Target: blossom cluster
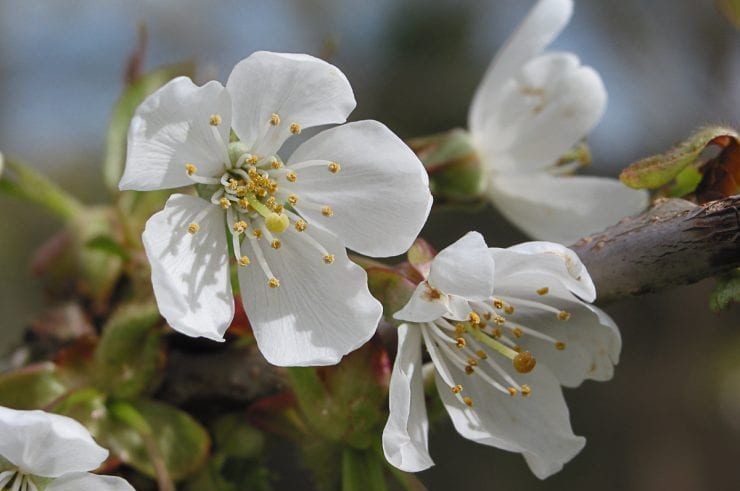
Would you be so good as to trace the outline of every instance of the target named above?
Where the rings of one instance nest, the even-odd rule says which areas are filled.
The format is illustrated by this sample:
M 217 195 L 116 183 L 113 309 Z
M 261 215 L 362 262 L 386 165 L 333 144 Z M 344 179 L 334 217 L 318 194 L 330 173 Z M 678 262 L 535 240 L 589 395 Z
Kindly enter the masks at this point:
M 149 191 L 179 189 L 147 223 L 141 239 L 151 267 L 152 287 L 159 311 L 173 329 L 188 336 L 223 341 L 241 301 L 260 351 L 271 364 L 282 366 L 331 366 L 367 342 L 376 333 L 384 308 L 369 290 L 367 272 L 348 255 L 348 251 L 375 258 L 393 257 L 409 250 L 421 231 L 433 206 L 428 175 L 417 155 L 385 125 L 374 120 L 346 122 L 356 103 L 351 86 L 339 68 L 310 55 L 256 52 L 235 65 L 225 84 L 213 80 L 201 86 L 186 77 L 175 78 L 148 97 L 136 110 L 129 129 L 125 170 L 119 184 L 121 190 Z M 441 251 L 418 275 L 416 288 L 390 321 L 398 325 L 398 349 L 390 381 L 389 415 L 382 439 L 386 460 L 403 471 L 416 472 L 434 465 L 429 453 L 425 382 L 433 383 L 457 431 L 468 440 L 522 454 L 535 475 L 543 479 L 557 471 L 583 448 L 585 440 L 573 433 L 561 387 L 576 387 L 586 379 L 609 380 L 622 345 L 617 327 L 606 313 L 591 305 L 597 293 L 583 262 L 564 245 L 642 210 L 647 204 L 647 193 L 629 189 L 612 179 L 571 175 L 580 163 L 564 158 L 593 129 L 605 111 L 607 94 L 599 74 L 571 53 L 545 51 L 572 16 L 572 0 L 540 0 L 493 60 L 475 94 L 469 111 L 467 136 L 483 169 L 486 196 L 508 220 L 537 241 L 506 248 L 490 248 L 480 234 L 472 231 Z M 0 488 L 24 491 L 107 490 L 133 489 L 122 479 L 91 474 L 108 455 L 77 422 L 61 416 L 0 408 Z

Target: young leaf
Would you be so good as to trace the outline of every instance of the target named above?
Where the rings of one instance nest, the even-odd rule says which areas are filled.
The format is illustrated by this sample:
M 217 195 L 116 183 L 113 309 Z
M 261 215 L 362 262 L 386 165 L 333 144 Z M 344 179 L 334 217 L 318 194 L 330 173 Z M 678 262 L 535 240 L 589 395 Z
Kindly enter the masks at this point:
M 715 126 L 702 129 L 667 152 L 646 158 L 632 164 L 620 173 L 620 180 L 629 187 L 636 188 L 656 189 L 668 183 L 689 165 L 694 163 L 705 148 L 709 145 L 714 144 L 723 148 L 730 144 L 731 140 L 735 140 L 739 137 L 733 129 L 724 127 Z
M 732 303 L 740 303 L 740 268 L 727 275 L 718 279 L 716 286 L 710 296 L 710 308 L 713 312 L 718 313 L 729 308 Z
M 122 174 L 125 161 L 126 142 L 128 129 L 132 117 L 136 109 L 146 97 L 170 80 L 178 76 L 192 76 L 194 71 L 194 65 L 190 63 L 182 63 L 161 67 L 143 75 L 125 88 L 114 108 L 106 138 L 106 148 L 103 163 L 103 175 L 106 186 L 113 192 L 118 192 L 118 183 Z
M 0 405 L 17 409 L 36 409 L 44 407 L 66 392 L 66 388 L 57 377 L 55 365 L 51 361 L 29 366 L 16 371 L 0 374 Z

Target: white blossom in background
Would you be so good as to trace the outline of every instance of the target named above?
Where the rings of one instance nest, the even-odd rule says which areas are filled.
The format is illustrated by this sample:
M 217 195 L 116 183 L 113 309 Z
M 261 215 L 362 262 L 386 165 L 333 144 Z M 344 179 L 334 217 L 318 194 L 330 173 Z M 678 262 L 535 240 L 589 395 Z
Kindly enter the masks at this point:
M 583 139 L 595 126 L 603 115 L 607 100 L 606 90 L 598 73 L 591 67 L 582 65 L 575 54 L 567 52 L 542 52 L 568 24 L 573 8 L 572 0 L 540 0 L 493 60 L 475 94 L 469 111 L 468 125 L 472 140 L 487 175 L 487 195 L 506 218 L 534 239 L 571 243 L 585 235 L 600 231 L 622 218 L 642 211 L 648 205 L 648 194 L 643 190 L 630 189 L 615 179 L 590 176 L 569 176 L 579 164 L 557 165 L 559 159 Z
M 99 467 L 108 456 L 108 451 L 97 444 L 83 426 L 71 418 L 42 411 L 19 411 L 0 406 L 0 491 L 134 491 L 133 487 L 120 477 L 96 475 L 90 472 Z
M 595 300 L 595 289 L 588 273 L 574 252 L 558 244 L 546 242 L 530 242 L 503 249 L 488 249 L 480 234 L 471 232 L 438 254 L 432 262 L 429 274 L 418 286 L 408 304 L 394 316 L 407 323 L 400 325 L 398 350 L 390 382 L 390 415 L 383 433 L 383 447 L 388 462 L 407 472 L 421 471 L 433 465 L 428 449 L 428 423 L 424 398 L 422 367 L 422 343 L 432 360 L 437 390 L 456 429 L 463 437 L 482 444 L 522 453 L 534 474 L 542 479 L 558 471 L 584 447 L 585 439 L 572 433 L 566 404 L 560 386 L 575 387 L 587 378 L 602 381 L 611 379 L 621 346 L 619 331 L 608 315 L 587 303 Z
M 221 340 L 235 313 L 229 274 L 229 247 L 235 257 L 243 303 L 259 346 L 268 361 L 278 365 L 331 365 L 372 337 L 382 312 L 381 304 L 370 295 L 363 270 L 348 259 L 346 248 L 374 257 L 398 255 L 409 248 L 425 221 L 432 203 L 426 172 L 415 154 L 385 126 L 375 121 L 354 122 L 323 131 L 300 145 L 287 161 L 278 153 L 286 139 L 312 126 L 343 123 L 356 105 L 348 79 L 336 67 L 309 55 L 256 52 L 235 66 L 225 86 L 214 80 L 200 87 L 184 76 L 173 80 L 145 100 L 135 113 L 129 132 L 127 163 L 119 188 L 146 191 L 198 184 L 209 190 L 210 200 L 176 193 L 148 222 L 142 239 L 151 264 L 154 291 L 160 311 L 173 328 L 188 335 Z M 239 138 L 230 143 L 231 131 Z

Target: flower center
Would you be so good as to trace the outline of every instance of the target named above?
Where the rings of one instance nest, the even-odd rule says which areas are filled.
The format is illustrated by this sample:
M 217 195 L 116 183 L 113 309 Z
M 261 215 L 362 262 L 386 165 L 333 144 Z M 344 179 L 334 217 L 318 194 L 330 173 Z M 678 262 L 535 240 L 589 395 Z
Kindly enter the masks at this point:
M 499 362 L 499 356 L 489 356 L 490 352 L 508 359 L 517 374 L 527 374 L 536 368 L 536 359 L 534 355 L 520 346 L 519 340 L 528 336 L 549 342 L 557 350 L 565 350 L 566 344 L 517 321 L 513 301 L 522 307 L 533 308 L 553 313 L 553 322 L 567 321 L 570 317 L 569 313 L 540 302 L 517 298 L 493 298 L 486 302 L 468 302 L 473 309 L 465 322 L 451 322 L 443 318 L 426 324 L 424 333 L 425 343 L 436 363 L 443 361 L 436 353 L 444 354 L 446 359 L 465 372 L 469 376 L 480 376 L 495 389 L 513 396 L 520 394 L 525 397 L 530 395 L 532 390 L 527 384 L 519 384 Z M 473 399 L 463 395 L 464 384 L 454 380 L 445 380 L 450 386 L 453 393 L 464 403 L 469 406 L 473 405 Z M 549 289 L 544 287 L 535 291 L 538 295 L 543 296 L 549 294 Z
M 196 163 L 185 163 L 185 171 L 194 183 L 203 184 L 216 187 L 210 198 L 211 203 L 219 206 L 225 211 L 237 264 L 245 268 L 253 261 L 246 255 L 242 254 L 241 245 L 245 240 L 251 245 L 256 260 L 267 277 L 268 285 L 273 288 L 279 287 L 281 281 L 273 275 L 260 246 L 260 239 L 264 238 L 272 249 L 279 250 L 282 246 L 280 235 L 284 233 L 297 233 L 305 243 L 321 254 L 324 264 L 333 264 L 335 256 L 329 252 L 307 232 L 308 222 L 295 208 L 300 200 L 302 208 L 319 211 L 326 217 L 332 217 L 335 211 L 328 205 L 301 200 L 294 191 L 302 169 L 324 165 L 330 175 L 337 174 L 341 168 L 340 164 L 332 161 L 314 160 L 287 167 L 278 155 L 259 155 L 253 149 L 260 149 L 260 142 L 256 142 L 251 148 L 239 140 L 228 144 L 226 153 L 228 160 L 224 162 L 224 171 L 220 178 L 198 176 Z M 261 139 L 272 139 L 283 123 L 278 113 L 273 113 L 266 123 L 267 131 Z M 223 121 L 219 115 L 215 114 L 210 117 L 209 122 L 216 138 L 221 139 L 216 128 Z M 289 123 L 289 133 L 296 134 L 301 133 L 301 126 L 297 123 Z M 197 233 L 200 227 L 196 221 L 188 225 L 188 233 Z

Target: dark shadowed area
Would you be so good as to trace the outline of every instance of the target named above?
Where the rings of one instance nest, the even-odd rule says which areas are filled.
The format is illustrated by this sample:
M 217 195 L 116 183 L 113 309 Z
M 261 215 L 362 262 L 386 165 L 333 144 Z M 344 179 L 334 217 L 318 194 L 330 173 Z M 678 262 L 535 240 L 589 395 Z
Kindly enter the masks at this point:
M 303 52 L 325 57 L 344 71 L 355 89 L 358 106 L 351 119 L 380 119 L 405 139 L 465 125 L 468 103 L 493 54 L 534 2 L 528 1 L 349 1 L 339 0 L 202 2 L 186 0 L 124 2 L 80 0 L 45 2 L 2 0 L 0 12 L 0 150 L 54 176 L 64 186 L 91 204 L 106 197 L 99 169 L 106 128 L 112 107 L 122 87 L 125 62 L 136 44 L 137 26 L 144 22 L 149 33 L 148 67 L 187 60 L 197 61 L 199 80 L 226 79 L 233 64 L 256 50 Z M 419 476 L 431 491 L 454 489 L 647 490 L 740 489 L 740 305 L 718 316 L 708 310 L 708 296 L 714 280 L 605 306 L 621 328 L 624 351 L 613 382 L 588 382 L 577 390 L 567 390 L 574 430 L 588 439 L 587 447 L 562 472 L 543 482 L 533 477 L 520 456 L 472 444 L 457 436 L 447 420 L 433 427 L 430 445 L 437 466 Z M 610 99 L 606 115 L 589 140 L 594 159 L 588 173 L 614 176 L 629 162 L 663 150 L 706 122 L 740 124 L 740 45 L 738 34 L 711 1 L 675 0 L 600 2 L 577 0 L 574 19 L 552 48 L 573 51 L 602 74 Z M 38 210 L 1 197 L 0 210 L 0 353 L 17 344 L 22 329 L 44 297 L 28 266 L 33 253 L 59 226 Z M 482 232 L 491 246 L 507 246 L 526 239 L 490 207 L 462 217 L 457 210 L 434 210 L 423 235 L 440 249 L 471 229 Z M 307 486 L 295 463 L 281 469 L 284 485 Z

